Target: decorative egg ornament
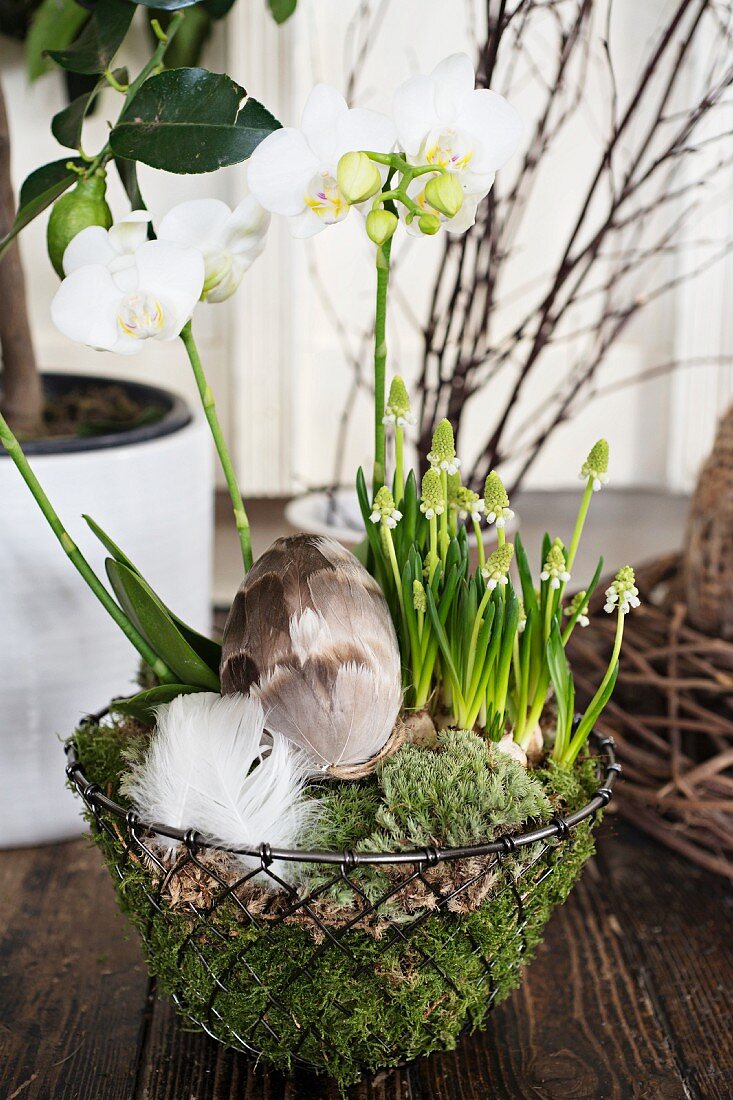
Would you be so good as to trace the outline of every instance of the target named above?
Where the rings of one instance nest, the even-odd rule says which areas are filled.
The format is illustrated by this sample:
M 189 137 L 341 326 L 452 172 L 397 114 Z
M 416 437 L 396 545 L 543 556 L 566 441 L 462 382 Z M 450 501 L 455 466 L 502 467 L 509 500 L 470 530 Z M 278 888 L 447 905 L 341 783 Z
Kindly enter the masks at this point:
M 379 586 L 352 554 L 331 538 L 301 535 L 277 540 L 258 560 L 238 590 L 225 627 L 221 668 L 222 693 L 254 694 L 261 700 L 269 732 L 282 734 L 307 751 L 319 768 L 335 770 L 361 765 L 379 756 L 392 736 L 402 699 L 400 653 L 389 609 Z

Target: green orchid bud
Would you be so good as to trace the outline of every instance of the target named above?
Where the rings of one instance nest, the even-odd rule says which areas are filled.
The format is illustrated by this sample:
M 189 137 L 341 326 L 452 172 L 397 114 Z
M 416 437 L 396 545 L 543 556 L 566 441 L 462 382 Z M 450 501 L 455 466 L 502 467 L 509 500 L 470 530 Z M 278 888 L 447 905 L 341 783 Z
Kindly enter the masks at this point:
M 600 439 L 594 445 L 589 453 L 585 462 L 582 467 L 579 475 L 582 480 L 592 479 L 592 486 L 594 491 L 599 491 L 608 481 L 609 445 L 605 439 Z
M 427 518 L 431 519 L 442 514 L 445 509 L 440 472 L 432 467 L 425 474 L 422 479 L 421 494 L 422 500 L 419 508 Z
M 376 245 L 382 246 L 393 236 L 398 224 L 398 217 L 391 212 L 383 209 L 371 210 L 366 219 L 366 230 L 369 237 Z
M 339 189 L 346 201 L 351 204 L 360 203 L 368 199 L 381 189 L 382 182 L 380 173 L 377 167 L 364 152 L 348 152 L 340 158 L 337 168 L 337 181 Z
M 508 581 L 508 574 L 514 551 L 512 543 L 505 543 L 493 551 L 481 572 L 487 583 L 487 587 L 492 590 L 499 585 L 506 585 Z
M 450 475 L 454 475 L 461 466 L 461 461 L 456 456 L 453 428 L 449 420 L 444 419 L 436 426 L 432 439 L 431 450 L 426 457 L 433 468 L 437 470 L 445 471 Z
M 425 235 L 434 235 L 439 231 L 441 224 L 440 219 L 437 215 L 425 213 L 421 215 L 418 220 L 418 226 L 421 232 Z
M 428 204 L 448 218 L 452 218 L 457 215 L 463 204 L 464 196 L 462 187 L 456 175 L 452 173 L 443 173 L 430 179 L 425 188 L 425 198 Z
M 425 588 L 421 582 L 416 579 L 413 583 L 413 606 L 416 611 L 426 613 L 427 611 L 427 604 Z

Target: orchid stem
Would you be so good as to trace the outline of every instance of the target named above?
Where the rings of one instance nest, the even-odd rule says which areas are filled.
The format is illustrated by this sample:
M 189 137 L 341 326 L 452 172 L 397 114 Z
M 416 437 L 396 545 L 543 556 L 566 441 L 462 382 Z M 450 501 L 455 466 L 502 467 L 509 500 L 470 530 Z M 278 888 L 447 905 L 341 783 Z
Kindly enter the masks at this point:
M 205 413 L 225 478 L 233 508 L 235 522 L 239 538 L 245 573 L 252 567 L 252 556 L 250 526 L 232 462 L 221 428 L 212 391 L 207 381 L 189 321 L 181 332 L 181 337 L 191 364 Z
M 177 678 L 146 642 L 107 590 L 68 533 L 32 469 L 17 439 L 0 413 L 0 441 L 17 468 L 45 518 L 69 559 L 97 598 L 161 682 L 175 683 Z
M 387 351 L 386 332 L 387 300 L 390 266 L 391 239 L 376 248 L 376 264 L 377 276 L 374 347 L 374 407 L 375 447 L 372 491 L 374 495 L 386 483 L 386 435 L 383 420 L 385 413 L 385 386 Z

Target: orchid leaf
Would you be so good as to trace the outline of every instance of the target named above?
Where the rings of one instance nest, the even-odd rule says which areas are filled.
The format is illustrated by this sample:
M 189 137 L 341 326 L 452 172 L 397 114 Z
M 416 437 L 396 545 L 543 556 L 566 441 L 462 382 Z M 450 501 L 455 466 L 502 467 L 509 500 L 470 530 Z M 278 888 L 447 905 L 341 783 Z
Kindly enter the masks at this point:
M 126 565 L 111 558 L 105 562 L 108 577 L 119 602 L 126 614 L 155 651 L 182 682 L 207 690 L 220 691 L 219 677 L 188 643 L 161 602 L 138 574 Z
M 221 660 L 221 644 L 201 634 L 185 623 L 163 603 L 136 567 L 124 553 L 91 517 L 84 514 L 83 518 L 92 531 L 116 561 L 125 566 L 140 578 L 171 620 L 188 644 L 217 676 Z
M 204 689 L 188 684 L 164 684 L 141 692 L 129 698 L 114 700 L 110 705 L 110 710 L 119 713 L 132 717 L 146 725 L 151 726 L 155 724 L 155 708 L 168 703 L 180 695 L 196 693 Z

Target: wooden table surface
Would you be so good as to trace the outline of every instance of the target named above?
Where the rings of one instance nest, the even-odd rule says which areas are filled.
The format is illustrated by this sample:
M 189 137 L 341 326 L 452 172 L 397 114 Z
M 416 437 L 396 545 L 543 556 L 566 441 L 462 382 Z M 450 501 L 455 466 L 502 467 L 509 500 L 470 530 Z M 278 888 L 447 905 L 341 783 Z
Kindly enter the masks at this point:
M 732 1098 L 733 1094 L 733 892 L 728 884 L 692 867 L 611 816 L 601 828 L 599 852 L 565 907 L 554 915 L 545 942 L 518 992 L 495 1010 L 484 1033 L 464 1039 L 455 1053 L 435 1056 L 352 1089 L 352 1100 L 563 1100 Z M 337 1100 L 337 1090 L 327 1081 L 298 1073 L 286 1079 L 184 1027 L 147 977 L 135 933 L 128 937 L 97 851 L 83 840 L 56 846 L 0 853 L 0 1099 L 14 1100 Z

